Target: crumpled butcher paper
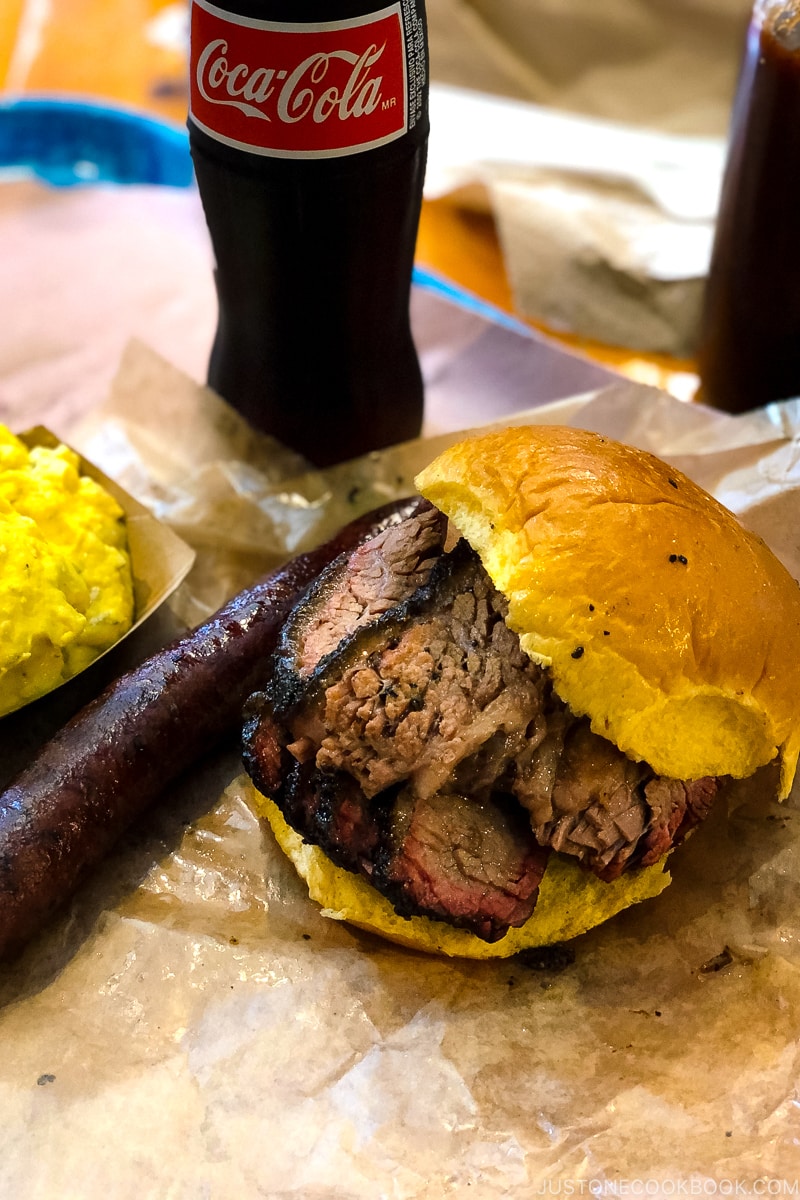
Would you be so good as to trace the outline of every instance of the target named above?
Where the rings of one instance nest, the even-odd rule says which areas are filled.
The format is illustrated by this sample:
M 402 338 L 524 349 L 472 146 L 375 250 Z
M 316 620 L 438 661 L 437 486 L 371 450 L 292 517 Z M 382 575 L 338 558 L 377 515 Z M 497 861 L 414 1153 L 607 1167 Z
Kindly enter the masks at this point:
M 0 1195 L 22 1199 L 128 1200 L 378 1200 L 527 1200 L 536 1195 L 795 1195 L 800 1165 L 800 816 L 797 793 L 781 807 L 771 802 L 769 771 L 737 789 L 675 856 L 668 891 L 552 954 L 487 963 L 438 960 L 385 944 L 320 914 L 254 815 L 249 787 L 234 749 L 201 765 L 141 823 L 23 959 L 0 970 L 0 1099 L 3 1117 Z M 318 540 L 346 514 L 406 489 L 412 473 L 455 434 L 446 432 L 318 475 L 255 444 L 225 458 L 226 413 L 153 352 L 134 346 L 123 361 L 108 402 L 72 431 L 80 449 L 175 524 L 197 550 L 201 575 L 215 568 L 214 499 L 223 500 L 246 566 L 248 532 L 298 546 Z M 654 449 L 710 487 L 770 541 L 796 576 L 800 573 L 800 410 L 788 404 L 745 418 L 726 417 L 637 385 L 622 383 L 502 419 L 575 423 Z M 193 497 L 177 434 L 190 421 L 205 447 L 218 446 Z

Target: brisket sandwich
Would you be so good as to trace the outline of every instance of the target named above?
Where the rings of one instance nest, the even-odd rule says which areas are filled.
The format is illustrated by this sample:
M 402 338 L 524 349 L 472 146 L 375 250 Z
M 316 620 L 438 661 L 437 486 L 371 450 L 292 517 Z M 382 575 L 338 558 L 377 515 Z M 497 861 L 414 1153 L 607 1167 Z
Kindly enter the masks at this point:
M 261 810 L 317 900 L 330 914 L 420 949 L 471 957 L 500 955 L 568 939 L 668 886 L 668 855 L 706 816 L 725 780 L 746 778 L 775 759 L 781 798 L 790 791 L 800 748 L 800 588 L 764 544 L 693 482 L 651 455 L 581 430 L 535 426 L 490 433 L 447 449 L 415 481 L 430 506 L 333 563 L 308 590 L 284 626 L 268 689 L 248 701 L 244 735 L 244 761 L 260 795 Z

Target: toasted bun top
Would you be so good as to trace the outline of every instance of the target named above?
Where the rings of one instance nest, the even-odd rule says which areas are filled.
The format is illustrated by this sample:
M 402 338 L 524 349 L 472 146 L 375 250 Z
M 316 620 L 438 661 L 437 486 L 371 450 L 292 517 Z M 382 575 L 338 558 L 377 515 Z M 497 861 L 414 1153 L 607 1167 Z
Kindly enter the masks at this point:
M 689 479 L 649 454 L 586 431 L 552 426 L 527 426 L 484 435 L 455 445 L 436 458 L 416 479 L 418 490 L 448 516 L 477 551 L 493 581 L 509 600 L 509 621 L 530 657 L 551 669 L 557 692 L 576 714 L 589 716 L 594 732 L 608 738 L 633 759 L 646 761 L 659 774 L 684 779 L 723 774 L 743 779 L 780 754 L 782 797 L 789 793 L 800 749 L 800 587 L 761 540 L 743 528 L 732 514 Z

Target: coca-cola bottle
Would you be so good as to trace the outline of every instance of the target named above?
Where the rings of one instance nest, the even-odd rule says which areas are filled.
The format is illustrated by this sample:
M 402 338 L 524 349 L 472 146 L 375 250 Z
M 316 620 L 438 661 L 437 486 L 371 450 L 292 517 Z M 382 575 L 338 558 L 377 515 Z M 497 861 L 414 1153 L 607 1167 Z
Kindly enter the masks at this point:
M 410 286 L 425 167 L 428 129 L 428 61 L 424 0 L 398 0 L 378 8 L 378 0 L 194 0 L 191 9 L 191 78 L 189 132 L 196 174 L 215 254 L 219 319 L 209 367 L 209 384 L 258 428 L 273 435 L 322 466 L 417 435 L 421 427 L 424 389 L 409 323 Z

